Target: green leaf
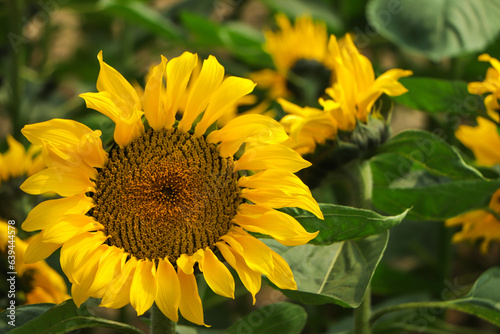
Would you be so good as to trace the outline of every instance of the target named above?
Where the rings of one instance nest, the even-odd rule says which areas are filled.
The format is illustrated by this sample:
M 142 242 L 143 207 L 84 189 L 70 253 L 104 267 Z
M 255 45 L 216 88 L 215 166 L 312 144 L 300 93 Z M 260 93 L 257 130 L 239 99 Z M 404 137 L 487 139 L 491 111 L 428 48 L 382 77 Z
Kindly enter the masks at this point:
M 276 0 L 262 0 L 262 2 L 277 12 L 281 12 L 292 18 L 296 18 L 305 15 L 309 15 L 314 19 L 323 21 L 327 25 L 328 29 L 335 33 L 340 33 L 344 31 L 343 23 L 339 16 L 335 15 L 333 9 L 319 3 L 311 2 L 306 2 L 298 0 L 290 0 L 286 1 Z
M 8 309 L 0 313 L 0 332 L 5 333 L 10 330 L 20 326 L 38 316 L 47 311 L 51 308 L 55 306 L 55 304 L 49 303 L 42 303 L 38 304 L 16 306 L 14 311 L 8 310 Z M 11 322 L 11 324 L 8 323 Z
M 380 234 L 357 240 L 347 241 L 321 246 L 307 244 L 302 246 L 286 247 L 272 240 L 262 240 L 285 259 L 292 269 L 297 286 L 297 290 L 281 290 L 285 295 L 302 303 L 313 304 L 335 303 L 347 307 L 356 307 L 360 305 L 375 270 L 386 248 L 389 232 L 387 231 Z
M 471 289 L 464 297 L 455 300 L 449 301 L 449 308 L 451 308 L 475 315 L 493 323 L 498 326 L 500 326 L 500 289 L 497 288 L 500 286 L 500 267 L 495 267 L 488 270 L 480 276 Z
M 112 328 L 121 333 L 143 334 L 143 332 L 129 325 L 113 321 L 92 316 L 83 308 L 78 309 L 71 299 L 49 309 L 45 312 L 20 326 L 17 326 L 8 333 L 15 334 L 52 334 L 65 333 L 74 330 L 83 328 L 98 327 Z M 36 307 L 36 305 L 28 305 L 20 308 L 25 312 L 32 307 Z M 4 319 L 7 310 L 0 314 L 0 319 Z M 39 309 L 34 312 L 39 312 Z
M 307 230 L 311 232 L 320 231 L 317 237 L 309 242 L 310 244 L 325 245 L 336 242 L 357 239 L 381 233 L 400 223 L 405 217 L 409 209 L 398 215 L 386 217 L 372 211 L 368 210 L 332 204 L 320 204 L 320 208 L 324 216 L 324 220 L 319 219 L 313 214 L 307 211 L 296 208 L 285 208 L 281 210 L 294 217 Z
M 396 102 L 411 108 L 434 113 L 444 112 L 452 114 L 463 115 L 478 115 L 480 111 L 484 111 L 484 105 L 480 96 L 478 95 L 469 94 L 467 88 L 467 83 L 462 81 L 415 77 L 400 78 L 401 84 L 409 90 L 405 94 L 391 98 Z
M 466 164 L 453 147 L 437 136 L 429 132 L 417 130 L 407 130 L 396 135 L 378 149 L 378 154 L 391 153 L 396 154 L 404 158 L 412 164 L 429 172 L 434 175 L 447 177 L 455 179 L 472 179 L 482 178 L 481 173 L 472 167 Z
M 250 334 L 272 334 L 277 333 L 300 334 L 306 323 L 307 315 L 303 307 L 290 303 L 285 302 L 281 303 L 274 303 L 263 307 L 251 313 L 228 328 L 224 333 L 231 334 L 243 333 Z
M 434 60 L 439 60 L 445 57 L 455 56 L 470 52 L 479 51 L 483 49 L 497 37 L 500 30 L 500 25 L 497 19 L 500 15 L 500 2 L 493 0 L 485 0 L 481 1 L 473 0 L 424 0 L 420 1 L 406 0 L 395 1 L 391 0 L 370 0 L 367 6 L 367 18 L 371 25 L 383 36 L 402 47 L 425 55 Z
M 426 132 L 412 130 L 401 133 L 390 140 L 379 149 L 379 154 L 371 158 L 370 162 L 373 178 L 373 204 L 375 208 L 388 214 L 396 214 L 409 207 L 413 209 L 408 213 L 407 218 L 418 220 L 443 220 L 453 217 L 466 211 L 483 208 L 487 206 L 492 195 L 500 186 L 500 180 L 487 180 L 474 168 L 466 164 L 454 148 L 436 136 Z
M 151 8 L 143 2 L 131 0 L 100 0 L 97 5 L 99 9 L 100 9 L 115 16 L 119 16 L 137 24 L 166 39 L 172 39 L 181 40 L 181 31 L 170 21 L 164 17 L 157 11 Z
M 195 41 L 198 46 L 221 46 L 223 43 L 219 36 L 220 26 L 214 22 L 202 16 L 191 13 L 192 12 L 183 11 L 180 16 L 181 21 L 184 26 L 194 35 Z

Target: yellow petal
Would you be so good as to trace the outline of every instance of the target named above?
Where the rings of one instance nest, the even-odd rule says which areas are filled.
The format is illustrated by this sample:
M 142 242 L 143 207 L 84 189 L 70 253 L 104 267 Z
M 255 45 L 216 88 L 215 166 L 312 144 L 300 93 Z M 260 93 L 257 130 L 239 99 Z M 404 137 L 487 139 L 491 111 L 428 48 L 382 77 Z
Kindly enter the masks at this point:
M 288 137 L 282 126 L 272 118 L 261 115 L 249 114 L 240 116 L 232 120 L 225 126 L 222 129 L 211 132 L 207 137 L 207 142 L 212 143 L 221 143 L 218 147 L 219 153 L 222 157 L 228 157 L 234 155 L 240 147 L 243 142 L 274 144 L 284 142 Z
M 118 96 L 113 96 L 108 92 L 104 91 L 97 93 L 85 93 L 80 95 L 86 102 L 86 106 L 102 113 L 112 119 L 116 125 L 114 133 L 114 140 L 122 147 L 126 146 L 133 140 L 138 138 L 144 131 L 144 126 L 142 122 L 142 118 L 143 112 L 135 106 L 130 107 L 123 102 Z
M 497 147 L 500 147 L 500 136 L 497 130 L 497 126 L 492 122 L 479 116 L 477 119 L 478 126 L 473 126 L 463 125 L 459 126 L 455 133 L 456 137 L 466 146 L 471 149 L 478 162 L 479 163 L 487 166 L 491 166 L 500 163 L 500 152 Z
M 33 124 L 25 125 L 21 131 L 23 134 L 32 144 L 41 146 L 44 141 L 50 142 L 57 146 L 64 145 L 77 145 L 82 137 L 83 136 L 93 132 L 90 128 L 76 121 L 63 119 L 51 119 L 53 120 Z
M 188 132 L 191 128 L 194 121 L 206 108 L 212 96 L 223 80 L 224 74 L 224 69 L 213 56 L 209 56 L 204 62 L 198 78 L 197 79 L 189 95 L 184 113 L 182 118 L 178 125 L 178 129 L 184 132 Z
M 190 256 L 186 254 L 181 254 L 181 255 L 177 260 L 176 262 L 178 267 L 179 268 L 186 274 L 191 274 L 195 271 L 193 271 L 193 267 L 196 262 L 193 256 Z
M 202 136 L 210 125 L 217 121 L 225 112 L 234 106 L 239 99 L 253 91 L 256 84 L 251 81 L 252 80 L 236 77 L 231 77 L 226 78 L 213 94 L 205 112 L 201 120 L 197 125 L 195 129 L 195 136 Z
M 24 255 L 24 261 L 27 263 L 34 263 L 44 259 L 51 255 L 54 251 L 61 247 L 61 244 L 48 243 L 44 242 L 43 237 L 43 231 L 32 238 Z
M 42 157 L 45 165 L 50 168 L 58 168 L 64 170 L 74 170 L 75 174 L 77 172 L 87 175 L 90 179 L 97 179 L 97 170 L 86 163 L 83 157 L 82 157 L 76 152 L 74 147 L 68 147 L 64 148 L 55 146 L 49 142 L 44 142 L 42 146 Z
M 85 214 L 95 205 L 93 200 L 82 193 L 71 197 L 44 201 L 39 204 L 30 211 L 22 226 L 24 230 L 29 232 L 46 228 L 52 224 L 59 221 L 62 216 L 69 214 Z
M 125 306 L 130 303 L 130 295 L 131 287 L 137 265 L 137 261 L 135 257 L 131 257 L 125 264 L 122 269 L 121 275 L 115 277 L 106 288 L 102 298 L 101 304 L 98 306 L 117 309 Z
M 237 214 L 234 219 L 237 224 L 248 231 L 269 235 L 284 245 L 291 246 L 302 245 L 316 237 L 319 232 L 311 233 L 307 232 L 294 218 L 282 212 L 270 209 L 263 213 L 254 210 L 253 207 L 258 207 L 257 205 L 245 204 L 241 204 L 246 206 L 246 210 Z
M 260 170 L 273 168 L 286 170 L 294 173 L 304 168 L 311 166 L 311 163 L 302 158 L 297 152 L 283 145 L 267 145 L 265 146 L 257 146 L 249 149 L 235 162 L 234 169 L 235 171 L 242 170 Z
M 143 100 L 144 108 L 144 113 L 149 124 L 154 130 L 159 131 L 164 128 L 165 122 L 166 121 L 164 107 L 162 103 L 162 100 L 165 89 L 163 82 L 163 78 L 166 70 L 167 58 L 161 56 L 161 63 L 153 68 L 145 88 Z
M 175 116 L 177 112 L 188 83 L 190 77 L 193 70 L 196 66 L 198 61 L 198 55 L 187 52 L 184 52 L 181 56 L 170 60 L 167 64 L 167 78 L 166 99 L 165 103 L 166 117 L 165 128 L 169 128 L 172 127 L 175 121 Z
M 234 291 L 235 287 L 234 280 L 231 274 L 226 266 L 220 262 L 210 248 L 207 247 L 204 251 L 204 256 L 202 262 L 200 262 L 200 267 L 202 271 L 206 281 L 209 287 L 216 293 L 222 296 L 234 299 Z
M 176 323 L 178 320 L 178 311 L 181 300 L 181 289 L 178 276 L 170 261 L 160 259 L 158 264 L 157 275 L 157 295 L 155 301 L 160 310 L 170 319 Z
M 293 276 L 293 274 L 288 264 L 282 257 L 272 250 L 271 251 L 272 257 L 273 259 L 274 269 L 271 275 L 266 276 L 277 286 L 281 289 L 297 290 L 297 286 Z
M 50 192 L 54 192 L 65 197 L 72 196 L 94 190 L 94 184 L 87 175 L 77 170 L 68 170 L 65 168 L 52 167 L 43 170 L 28 178 L 20 187 L 24 192 L 35 195 Z
M 71 290 L 73 299 L 77 307 L 78 307 L 90 297 L 93 297 L 87 292 L 92 284 L 98 269 L 99 260 L 104 253 L 108 246 L 102 245 L 91 253 L 86 262 L 78 270 L 75 275 L 77 277 L 76 281 L 77 283 L 73 283 Z
M 250 193 L 262 203 L 262 199 L 267 205 L 272 206 L 270 203 L 283 203 L 287 201 L 287 198 L 295 203 L 299 207 L 314 213 L 320 219 L 324 218 L 318 204 L 312 196 L 308 187 L 295 175 L 286 171 L 269 169 L 247 177 L 241 177 L 238 181 L 239 187 L 256 188 L 252 190 L 244 189 L 242 196 L 244 197 L 243 193 L 247 194 Z M 267 203 L 265 195 L 269 195 Z
M 141 102 L 137 93 L 131 84 L 117 71 L 112 67 L 107 64 L 103 61 L 102 51 L 101 50 L 97 56 L 100 64 L 100 70 L 96 85 L 99 92 L 106 91 L 123 99 L 127 105 L 132 106 L 130 108 L 137 107 L 140 111 L 142 108 Z
M 126 260 L 127 254 L 122 250 L 115 247 L 107 247 L 105 254 L 103 254 L 99 260 L 98 268 L 91 286 L 89 287 L 88 294 L 94 297 L 99 298 L 103 296 L 104 291 L 102 291 L 113 279 L 119 276 L 124 265 Z
M 57 243 L 61 244 L 64 243 L 73 237 L 80 234 L 91 231 L 102 230 L 104 227 L 99 223 L 93 217 L 85 215 L 77 214 L 70 214 L 62 217 L 61 220 L 51 225 L 51 226 L 44 230 L 44 241 L 50 243 Z
M 6 167 L 10 169 L 10 174 L 12 177 L 16 177 L 20 176 L 25 173 L 27 167 L 26 164 L 26 151 L 24 146 L 10 135 L 8 137 L 7 135 L 8 151 L 4 154 L 4 158 L 6 163 Z
M 303 209 L 315 214 L 318 218 L 323 219 L 323 215 L 317 202 L 313 199 L 311 195 L 301 189 L 295 189 L 293 193 L 286 192 L 280 189 L 251 189 L 245 188 L 240 191 L 240 196 L 256 204 L 262 205 L 274 208 L 295 207 Z
M 246 288 L 251 294 L 253 299 L 253 303 L 255 304 L 255 295 L 260 291 L 261 285 L 261 273 L 253 270 L 249 267 L 239 253 L 235 251 L 230 247 L 226 244 L 222 242 L 217 242 L 216 245 L 221 252 L 224 258 L 236 271 L 242 282 Z
M 142 315 L 145 312 L 150 309 L 153 304 L 156 297 L 157 286 L 156 279 L 156 267 L 153 261 L 147 260 L 141 260 L 138 261 L 130 289 L 130 302 L 136 311 L 138 316 Z
M 252 270 L 260 272 L 267 275 L 273 272 L 273 265 L 271 251 L 269 247 L 259 240 L 249 235 L 237 235 L 233 234 L 231 235 L 227 234 L 221 238 L 225 241 L 244 258 L 246 263 Z
M 75 274 L 78 270 L 88 259 L 88 254 L 96 249 L 101 245 L 102 245 L 107 238 L 102 232 L 97 232 L 93 233 L 89 232 L 85 232 L 76 236 L 64 243 L 61 249 L 60 261 L 62 269 L 70 281 L 73 283 L 77 282 Z
M 178 278 L 180 283 L 181 295 L 182 296 L 180 302 L 179 309 L 183 317 L 189 321 L 196 324 L 201 325 L 205 325 L 204 320 L 202 304 L 201 299 L 198 294 L 198 289 L 196 279 L 194 274 L 185 274 L 183 270 L 177 270 Z

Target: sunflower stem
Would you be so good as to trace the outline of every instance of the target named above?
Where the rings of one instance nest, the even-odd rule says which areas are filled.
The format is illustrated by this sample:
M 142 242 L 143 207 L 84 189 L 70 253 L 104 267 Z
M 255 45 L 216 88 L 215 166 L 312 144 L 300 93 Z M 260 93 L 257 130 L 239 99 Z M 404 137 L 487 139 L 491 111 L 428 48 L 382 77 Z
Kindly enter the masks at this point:
M 158 308 L 156 304 L 153 304 L 151 311 L 151 319 L 150 334 L 176 334 L 176 322 L 171 320 L 163 314 L 161 310 Z
M 356 190 L 356 193 L 354 197 L 355 206 L 365 209 L 372 209 L 372 175 L 371 168 L 368 161 L 359 160 L 355 163 L 352 170 L 353 176 L 353 186 Z M 371 332 L 370 322 L 371 310 L 371 289 L 369 285 L 365 292 L 364 298 L 358 308 L 354 309 L 354 334 L 370 334 Z

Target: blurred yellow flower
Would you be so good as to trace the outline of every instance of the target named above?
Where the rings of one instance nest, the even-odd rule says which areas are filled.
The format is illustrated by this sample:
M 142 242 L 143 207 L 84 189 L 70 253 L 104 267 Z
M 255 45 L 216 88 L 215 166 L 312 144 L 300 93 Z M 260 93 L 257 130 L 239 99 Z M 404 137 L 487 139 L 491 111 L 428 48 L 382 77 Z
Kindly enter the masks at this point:
M 266 42 L 264 48 L 272 57 L 276 70 L 266 69 L 251 74 L 250 78 L 256 82 L 259 87 L 270 90 L 270 94 L 271 98 L 275 99 L 279 97 L 291 97 L 293 88 L 294 76 L 294 71 L 299 73 L 308 72 L 314 72 L 315 78 L 325 84 L 320 90 L 321 95 L 327 86 L 328 86 L 335 76 L 332 60 L 327 46 L 328 38 L 327 30 L 325 24 L 321 22 L 314 22 L 309 16 L 303 16 L 296 19 L 293 25 L 284 14 L 277 14 L 276 19 L 279 29 L 276 31 L 264 31 Z
M 30 241 L 38 237 L 36 236 L 24 241 L 8 231 L 15 231 L 11 226 L 10 230 L 6 221 L 0 219 L 0 252 L 4 263 L 9 264 L 12 258 L 9 258 L 9 244 L 16 259 L 10 263 L 14 263 L 14 270 L 7 268 L 6 272 L 16 272 L 18 281 L 23 283 L 16 285 L 16 297 L 24 296 L 25 304 L 46 303 L 53 303 L 58 304 L 71 297 L 67 293 L 67 289 L 62 277 L 44 261 L 42 261 L 32 264 L 25 264 L 24 259 L 25 253 Z
M 57 119 L 24 127 L 23 134 L 35 145 L 43 145 L 42 150 L 48 167 L 25 181 L 21 187 L 26 193 L 37 194 L 52 191 L 64 197 L 43 202 L 32 210 L 22 227 L 27 231 L 42 230 L 38 238 L 31 243 L 26 254 L 27 262 L 33 262 L 45 258 L 61 246 L 61 267 L 71 282 L 73 299 L 78 306 L 89 297 L 102 298 L 101 306 L 119 308 L 130 303 L 140 316 L 155 303 L 164 314 L 174 321 L 178 321 L 178 310 L 188 321 L 204 326 L 203 311 L 195 276 L 195 272 L 202 272 L 209 287 L 219 295 L 234 298 L 235 283 L 231 273 L 221 260 L 225 259 L 236 272 L 253 297 L 260 290 L 262 273 L 282 289 L 296 289 L 292 271 L 282 257 L 246 231 L 267 234 L 285 245 L 302 245 L 315 237 L 317 233 L 308 233 L 294 218 L 274 209 L 286 207 L 298 207 L 312 212 L 322 219 L 322 214 L 310 191 L 294 173 L 310 165 L 295 152 L 281 144 L 288 138 L 281 125 L 273 119 L 260 115 L 245 115 L 234 118 L 219 130 L 207 133 L 208 128 L 240 99 L 252 91 L 255 84 L 246 78 L 224 77 L 224 69 L 212 55 L 206 59 L 191 89 L 180 122 L 175 117 L 193 71 L 198 63 L 198 55 L 186 53 L 169 61 L 163 57 L 161 63 L 154 67 L 141 97 L 123 76 L 103 61 L 101 52 L 98 56 L 101 68 L 97 82 L 98 93 L 81 94 L 88 106 L 110 117 L 116 124 L 114 135 L 115 144 L 107 153 L 102 147 L 99 130 L 94 131 L 77 121 Z M 143 125 L 143 113 L 150 129 Z
M 277 99 L 287 114 L 281 121 L 291 138 L 289 145 L 302 154 L 313 152 L 317 143 L 323 144 L 327 139 L 335 139 L 338 130 L 347 131 L 353 131 L 358 121 L 368 123 L 368 116 L 372 111 L 376 100 L 384 93 L 390 96 L 397 96 L 403 94 L 408 90 L 398 81 L 401 77 L 411 76 L 412 72 L 408 70 L 391 69 L 376 78 L 370 60 L 358 52 L 350 35 L 348 33 L 344 38 L 337 41 L 336 37 L 332 35 L 329 40 L 328 47 L 332 65 L 336 77 L 331 87 L 327 88 L 326 92 L 331 99 L 320 98 L 319 102 L 323 110 L 307 107 L 303 108 L 283 99 Z
M 478 163 L 483 165 L 490 166 L 500 163 L 500 137 L 497 124 L 483 117 L 476 117 L 477 126 L 473 126 L 463 125 L 459 126 L 455 133 L 456 137 L 467 147 L 473 152 Z M 479 61 L 489 61 L 493 67 L 488 68 L 484 82 L 471 82 L 468 86 L 468 91 L 472 94 L 480 94 L 491 93 L 486 96 L 484 101 L 489 117 L 499 123 L 500 119 L 498 112 L 500 106 L 497 99 L 500 98 L 500 61 L 485 54 L 479 56 Z
M 469 212 L 445 221 L 447 226 L 462 226 L 462 230 L 453 236 L 453 242 L 460 242 L 469 241 L 474 242 L 482 238 L 481 251 L 485 254 L 491 241 L 500 241 L 500 221 L 498 218 L 500 215 L 500 189 L 493 194 L 489 204 L 489 209 L 497 215 L 494 214 L 485 210 L 477 210 Z
M 0 184 L 13 178 L 16 178 L 22 176 L 29 176 L 39 171 L 45 167 L 40 152 L 40 148 L 35 146 L 30 146 L 27 151 L 22 144 L 9 135 L 7 138 L 8 148 L 6 152 L 0 154 Z

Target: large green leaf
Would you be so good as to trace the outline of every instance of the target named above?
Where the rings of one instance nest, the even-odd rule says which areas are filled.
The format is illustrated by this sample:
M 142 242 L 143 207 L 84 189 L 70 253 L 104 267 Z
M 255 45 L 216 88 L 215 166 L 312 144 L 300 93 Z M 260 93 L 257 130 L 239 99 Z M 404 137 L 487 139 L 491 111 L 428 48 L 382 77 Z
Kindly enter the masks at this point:
M 304 303 L 315 304 L 335 303 L 347 307 L 357 307 L 361 302 L 375 270 L 383 254 L 387 244 L 389 232 L 387 231 L 380 234 L 357 240 L 347 241 L 321 246 L 310 244 L 292 247 L 285 247 L 273 240 L 264 240 L 268 245 L 285 259 L 292 269 L 297 285 L 297 290 L 281 290 L 289 297 Z
M 325 245 L 337 242 L 361 238 L 381 233 L 400 223 L 406 216 L 408 209 L 396 216 L 384 216 L 369 210 L 332 204 L 320 204 L 320 208 L 324 216 L 324 220 L 319 219 L 313 214 L 307 211 L 296 208 L 286 208 L 281 210 L 297 219 L 305 229 L 312 232 L 319 231 L 318 236 L 309 242 L 310 244 Z
M 443 112 L 461 115 L 478 115 L 480 111 L 484 111 L 484 106 L 482 100 L 479 95 L 468 94 L 467 85 L 464 81 L 416 77 L 411 77 L 407 78 L 401 78 L 400 81 L 408 90 L 405 94 L 391 98 L 396 102 L 411 108 L 434 113 Z
M 303 307 L 290 303 L 273 303 L 252 312 L 234 324 L 224 332 L 228 334 L 246 333 L 265 334 L 284 333 L 291 334 L 300 334 L 306 323 L 307 315 Z
M 181 37 L 181 30 L 177 27 L 169 20 L 143 2 L 134 0 L 100 0 L 97 5 L 99 9 L 110 14 L 122 17 L 141 26 L 166 39 L 174 39 L 179 40 Z
M 500 180 L 485 180 L 478 171 L 465 163 L 452 147 L 438 137 L 426 132 L 418 131 L 406 131 L 396 136 L 390 140 L 379 149 L 379 153 L 370 160 L 373 178 L 373 204 L 378 210 L 391 214 L 396 214 L 409 207 L 413 208 L 406 216 L 411 219 L 422 220 L 442 220 L 447 219 L 469 210 L 478 209 L 486 207 L 492 195 L 500 186 Z
M 482 178 L 482 175 L 474 168 L 466 164 L 453 147 L 437 136 L 429 132 L 417 130 L 407 130 L 396 135 L 379 148 L 377 153 L 381 154 L 388 153 L 395 153 L 419 168 L 427 171 L 434 175 L 446 177 L 454 179 L 475 179 Z
M 45 310 L 47 311 L 20 326 L 16 325 L 16 327 L 8 333 L 15 334 L 52 334 L 65 333 L 74 330 L 83 328 L 98 327 L 112 328 L 121 333 L 143 334 L 143 332 L 129 325 L 113 321 L 92 316 L 83 308 L 78 309 L 71 299 L 49 309 Z M 40 308 L 36 305 L 29 305 L 16 308 L 16 320 L 19 309 L 23 317 L 20 319 L 25 319 L 25 315 L 30 313 L 32 314 L 40 312 Z M 0 319 L 6 319 L 8 309 L 0 314 Z M 33 307 L 34 311 L 29 310 Z
M 315 19 L 323 21 L 332 32 L 337 33 L 343 32 L 344 28 L 341 19 L 327 6 L 313 1 L 306 2 L 299 0 L 289 0 L 285 1 L 277 0 L 260 0 L 275 11 L 285 13 L 288 17 L 295 18 L 305 15 L 309 15 Z
M 500 23 L 498 19 L 500 15 L 500 2 L 493 0 L 423 0 L 419 1 L 407 0 L 371 0 L 367 6 L 367 18 L 380 34 L 400 46 L 423 54 L 432 59 L 437 60 L 450 56 L 455 56 L 469 52 L 478 51 L 483 49 L 494 40 L 500 31 Z
M 47 311 L 51 308 L 55 306 L 55 304 L 47 303 L 42 303 L 40 304 L 26 305 L 16 306 L 14 312 L 8 309 L 1 313 L 0 314 L 0 332 L 5 333 L 8 331 L 16 328 L 31 320 Z

